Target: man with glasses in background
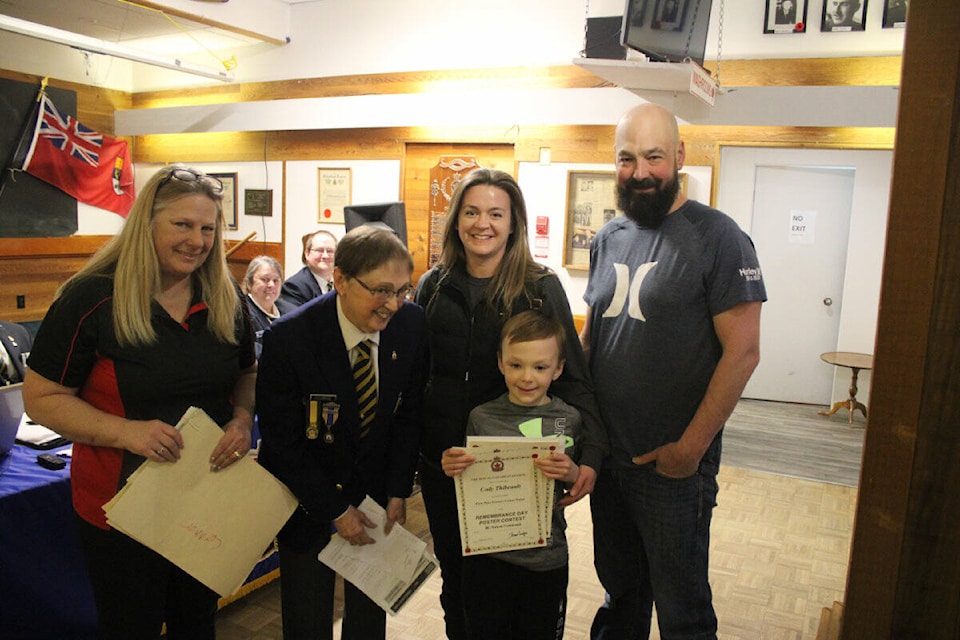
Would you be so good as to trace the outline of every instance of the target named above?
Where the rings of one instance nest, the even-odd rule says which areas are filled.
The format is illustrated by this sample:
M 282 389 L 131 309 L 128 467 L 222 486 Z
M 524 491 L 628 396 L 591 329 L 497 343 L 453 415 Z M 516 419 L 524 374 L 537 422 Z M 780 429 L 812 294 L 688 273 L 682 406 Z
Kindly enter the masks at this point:
M 337 239 L 330 231 L 318 230 L 303 236 L 304 249 L 301 259 L 305 266 L 282 285 L 281 298 L 289 307 L 299 306 L 312 299 L 333 290 L 333 272 L 337 243 Z

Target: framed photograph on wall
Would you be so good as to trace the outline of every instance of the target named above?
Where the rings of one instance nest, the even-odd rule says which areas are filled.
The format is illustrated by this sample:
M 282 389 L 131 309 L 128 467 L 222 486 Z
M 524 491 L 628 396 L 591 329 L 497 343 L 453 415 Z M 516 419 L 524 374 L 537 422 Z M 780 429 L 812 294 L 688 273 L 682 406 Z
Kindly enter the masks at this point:
M 567 195 L 565 217 L 563 267 L 573 270 L 589 270 L 589 250 L 592 239 L 604 224 L 621 213 L 616 209 L 616 177 L 613 171 L 568 171 Z
M 821 25 L 821 32 L 839 32 L 864 31 L 864 16 L 866 15 L 868 0 L 824 0 Z
M 237 173 L 210 173 L 209 175 L 218 179 L 223 183 L 223 199 L 222 204 L 223 214 L 228 230 L 238 230 L 238 224 L 237 182 Z
M 645 21 L 648 0 L 630 0 L 628 7 L 629 15 L 627 19 L 630 27 L 639 28 L 643 26 Z
M 766 0 L 764 24 L 764 33 L 805 33 L 807 12 L 808 0 Z
M 567 195 L 564 222 L 564 243 L 563 266 L 570 270 L 588 270 L 590 245 L 597 232 L 608 222 L 615 217 L 623 213 L 617 209 L 616 174 L 612 171 L 568 171 Z M 677 175 L 680 182 L 680 192 L 686 195 L 688 187 L 688 173 L 681 172 Z
M 909 4 L 909 0 L 885 0 L 882 24 L 882 28 L 886 29 L 891 28 L 904 28 L 906 25 L 907 9 Z
M 684 20 L 689 0 L 655 0 L 654 10 L 651 21 L 651 28 L 656 30 L 665 31 L 682 31 Z
M 245 215 L 252 215 L 268 217 L 272 216 L 273 193 L 273 189 L 245 189 L 244 194 L 244 211 Z
M 352 192 L 352 178 L 351 169 L 347 168 L 338 169 L 324 168 L 318 168 L 318 223 L 344 223 L 344 206 L 351 204 Z

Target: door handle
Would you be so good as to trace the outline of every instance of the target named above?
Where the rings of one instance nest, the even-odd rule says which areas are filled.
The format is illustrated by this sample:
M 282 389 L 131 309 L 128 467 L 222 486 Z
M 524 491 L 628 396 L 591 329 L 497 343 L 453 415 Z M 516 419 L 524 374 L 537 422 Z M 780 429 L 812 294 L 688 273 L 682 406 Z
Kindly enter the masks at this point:
M 833 302 L 831 298 L 826 296 L 823 300 L 823 304 L 826 306 L 831 306 Z

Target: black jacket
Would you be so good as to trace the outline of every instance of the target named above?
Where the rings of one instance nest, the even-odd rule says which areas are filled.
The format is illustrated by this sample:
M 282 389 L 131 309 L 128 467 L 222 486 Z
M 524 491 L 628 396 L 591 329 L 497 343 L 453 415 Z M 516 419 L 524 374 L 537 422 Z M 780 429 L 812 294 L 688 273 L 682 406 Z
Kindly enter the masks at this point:
M 468 415 L 475 406 L 494 399 L 507 391 L 503 376 L 498 368 L 496 355 L 501 329 L 508 316 L 497 312 L 483 301 L 471 310 L 469 302 L 468 275 L 461 269 L 445 270 L 433 268 L 422 276 L 418 284 L 415 299 L 425 309 L 429 328 L 430 370 L 424 398 L 424 424 L 421 440 L 421 461 L 439 469 L 442 452 L 450 446 L 463 446 Z M 567 297 L 557 276 L 548 272 L 543 277 L 529 284 L 527 294 L 519 296 L 509 315 L 536 308 L 558 320 L 566 331 L 566 362 L 562 374 L 551 386 L 551 392 L 579 410 L 584 420 L 583 447 L 579 462 L 599 470 L 609 445 L 594 396 L 587 366 L 575 329 Z
M 305 266 L 296 273 L 285 281 L 281 288 L 281 294 L 279 299 L 289 308 L 295 308 L 302 305 L 311 300 L 324 294 L 309 267 Z
M 257 415 L 262 437 L 259 463 L 289 487 L 301 504 L 279 534 L 280 542 L 302 551 L 316 541 L 329 539 L 331 523 L 352 505 L 358 506 L 367 494 L 384 507 L 390 497 L 408 497 L 412 490 L 421 421 L 421 399 L 426 366 L 426 326 L 421 308 L 404 303 L 380 334 L 378 368 L 378 405 L 369 436 L 359 438 L 359 412 L 349 356 L 340 330 L 335 293 L 326 294 L 277 319 L 263 335 L 263 348 L 257 378 Z M 318 394 L 319 402 L 336 404 L 331 418 L 333 442 L 324 442 L 323 414 L 319 415 L 319 434 L 307 430 L 310 394 Z

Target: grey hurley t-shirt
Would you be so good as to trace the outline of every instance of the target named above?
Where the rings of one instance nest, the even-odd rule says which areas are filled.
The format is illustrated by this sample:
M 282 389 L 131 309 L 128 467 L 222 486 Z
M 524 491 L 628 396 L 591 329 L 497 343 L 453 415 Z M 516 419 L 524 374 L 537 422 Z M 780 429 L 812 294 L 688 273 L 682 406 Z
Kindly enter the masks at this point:
M 759 263 L 752 241 L 729 216 L 691 199 L 665 219 L 659 229 L 644 228 L 624 216 L 614 219 L 602 228 L 591 244 L 590 277 L 584 298 L 590 308 L 590 363 L 597 400 L 610 435 L 611 452 L 615 466 L 631 466 L 631 458 L 665 444 L 679 439 L 700 404 L 722 351 L 713 326 L 713 317 L 741 303 L 767 299 Z

